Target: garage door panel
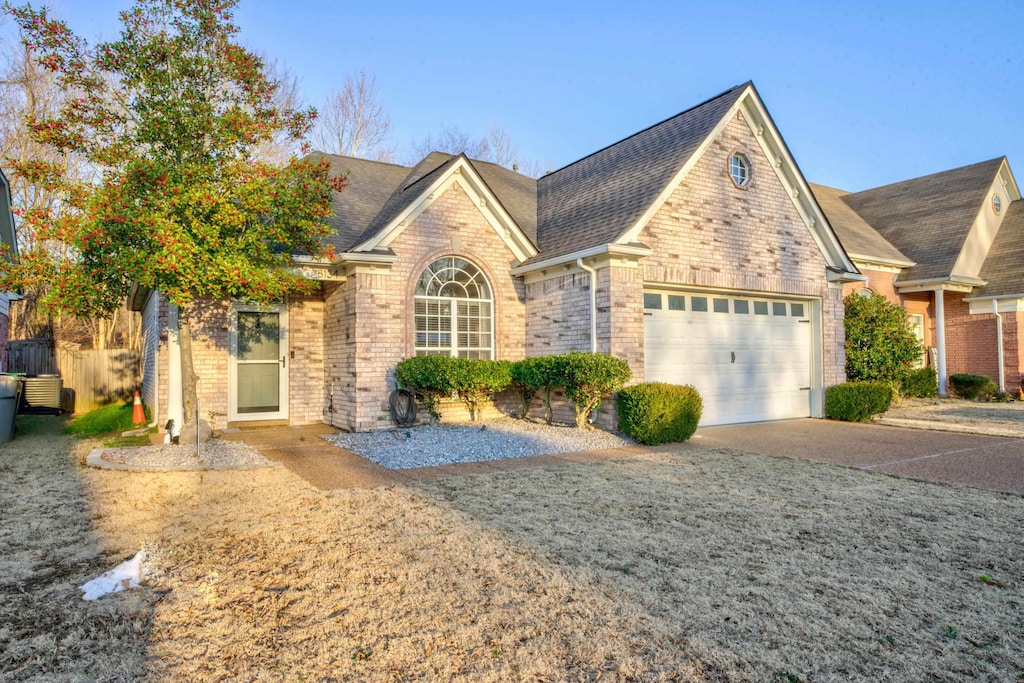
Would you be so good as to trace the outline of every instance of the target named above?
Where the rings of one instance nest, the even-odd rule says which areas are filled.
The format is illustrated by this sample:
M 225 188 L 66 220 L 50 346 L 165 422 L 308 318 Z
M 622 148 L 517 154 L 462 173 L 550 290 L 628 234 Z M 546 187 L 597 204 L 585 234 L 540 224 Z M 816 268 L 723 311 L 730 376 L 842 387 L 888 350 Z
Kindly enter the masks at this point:
M 789 313 L 809 309 L 804 302 L 794 309 L 787 300 L 730 297 L 728 310 L 719 302 L 720 313 L 713 310 L 715 296 L 700 294 L 696 296 L 707 300 L 709 311 L 693 311 L 690 299 L 695 295 L 673 292 L 674 297 L 686 296 L 685 310 L 645 309 L 645 374 L 647 380 L 692 385 L 700 392 L 705 406 L 701 424 L 705 425 L 801 417 L 810 415 L 810 326 L 805 316 L 795 317 Z M 769 315 L 756 315 L 757 310 L 768 311 Z M 667 293 L 663 293 L 660 301 L 664 303 Z

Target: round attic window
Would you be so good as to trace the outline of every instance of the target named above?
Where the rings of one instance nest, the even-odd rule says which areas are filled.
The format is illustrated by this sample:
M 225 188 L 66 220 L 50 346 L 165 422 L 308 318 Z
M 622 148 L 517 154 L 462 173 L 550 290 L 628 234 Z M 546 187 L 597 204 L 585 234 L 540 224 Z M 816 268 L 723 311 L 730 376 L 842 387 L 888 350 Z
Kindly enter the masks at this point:
M 751 178 L 751 170 L 750 163 L 745 155 L 738 153 L 731 156 L 729 162 L 729 169 L 731 178 L 737 187 L 744 188 L 748 186 Z
M 993 211 L 998 215 L 1001 211 L 1001 200 L 998 195 L 994 195 L 992 201 L 992 205 Z

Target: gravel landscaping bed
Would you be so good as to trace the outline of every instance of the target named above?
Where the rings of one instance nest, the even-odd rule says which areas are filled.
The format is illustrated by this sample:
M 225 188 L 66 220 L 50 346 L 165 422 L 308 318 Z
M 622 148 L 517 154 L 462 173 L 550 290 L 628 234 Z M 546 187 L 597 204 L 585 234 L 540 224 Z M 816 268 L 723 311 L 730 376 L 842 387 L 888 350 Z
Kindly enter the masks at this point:
M 485 461 L 631 446 L 637 443 L 625 436 L 596 429 L 586 429 L 505 418 L 478 425 L 452 424 L 431 424 L 408 428 L 328 435 L 321 437 L 340 447 L 360 455 L 389 469 L 402 469 Z
M 148 446 L 98 449 L 89 454 L 87 462 L 91 466 L 109 469 L 124 469 L 142 471 L 171 471 L 228 469 L 275 466 L 252 447 L 240 442 L 212 439 L 202 445 L 197 457 L 194 445 L 180 445 L 164 444 Z

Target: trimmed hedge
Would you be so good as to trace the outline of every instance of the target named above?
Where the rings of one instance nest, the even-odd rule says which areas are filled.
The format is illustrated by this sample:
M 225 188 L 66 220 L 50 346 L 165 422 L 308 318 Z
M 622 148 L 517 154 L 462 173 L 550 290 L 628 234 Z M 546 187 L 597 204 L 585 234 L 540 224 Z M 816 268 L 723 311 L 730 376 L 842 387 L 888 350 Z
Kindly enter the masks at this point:
M 986 376 L 966 373 L 954 374 L 949 377 L 949 384 L 956 396 L 966 399 L 984 398 L 992 395 L 998 392 L 998 386 L 993 380 Z
M 513 363 L 511 370 L 511 385 L 519 396 L 522 408 L 521 417 L 526 417 L 531 402 L 535 395 L 539 394 L 545 407 L 545 418 L 547 423 L 551 424 L 552 418 L 551 394 L 555 387 L 563 385 L 564 381 L 563 375 L 564 355 L 530 357 Z
M 627 361 L 603 353 L 583 352 L 571 352 L 563 357 L 563 374 L 565 395 L 574 405 L 576 416 L 576 427 L 581 428 L 587 426 L 590 415 L 600 404 L 602 398 L 619 391 L 632 376 Z
M 451 389 L 466 406 L 470 413 L 471 422 L 479 419 L 479 408 L 481 403 L 509 386 L 511 379 L 511 363 L 507 361 L 453 358 L 454 363 L 449 367 L 449 378 Z
M 618 394 L 617 402 L 620 428 L 624 433 L 642 443 L 649 445 L 687 441 L 696 429 L 702 413 L 702 399 L 696 389 L 688 385 L 683 386 L 652 382 L 625 387 Z
M 572 352 L 566 355 L 534 357 L 517 362 L 454 358 L 449 356 L 417 356 L 402 360 L 396 365 L 395 376 L 400 386 L 414 393 L 433 420 L 441 420 L 438 405 L 443 399 L 456 395 L 468 407 L 472 421 L 478 418 L 480 404 L 495 394 L 511 386 L 519 393 L 524 415 L 532 397 L 540 391 L 546 407 L 546 420 L 551 423 L 551 393 L 556 386 L 563 386 L 567 398 L 575 405 L 577 426 L 585 426 L 590 415 L 604 397 L 616 392 L 630 379 L 629 365 L 623 360 L 599 353 Z
M 415 356 L 402 360 L 396 365 L 395 376 L 400 386 L 414 393 L 421 402 L 429 415 L 435 420 L 440 420 L 438 403 L 453 393 L 451 371 L 454 364 L 460 360 L 446 355 L 435 355 L 433 356 Z
M 838 420 L 857 422 L 868 422 L 872 416 L 887 411 L 892 403 L 894 392 L 892 386 L 884 382 L 874 381 L 863 381 L 846 383 L 827 387 L 825 395 L 825 412 L 827 417 Z
M 929 366 L 914 370 L 903 379 L 901 386 L 901 394 L 906 397 L 919 398 L 928 398 L 937 396 L 937 372 L 933 367 Z

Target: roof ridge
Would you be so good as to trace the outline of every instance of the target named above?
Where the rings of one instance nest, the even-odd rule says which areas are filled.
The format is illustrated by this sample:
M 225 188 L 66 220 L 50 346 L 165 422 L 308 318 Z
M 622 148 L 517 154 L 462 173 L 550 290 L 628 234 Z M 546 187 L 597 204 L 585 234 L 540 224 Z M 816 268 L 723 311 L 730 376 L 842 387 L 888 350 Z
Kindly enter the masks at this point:
M 953 173 L 990 164 L 997 161 L 1001 162 L 1006 160 L 1006 155 L 1001 156 L 948 169 L 885 184 L 849 193 L 851 195 L 858 195 L 867 193 L 904 184 L 930 179 L 939 176 Z
M 359 162 L 390 166 L 401 168 L 411 169 L 411 167 L 402 164 L 350 156 L 349 155 L 330 153 L 315 149 L 310 152 L 310 155 L 315 154 L 319 154 L 323 156 L 339 159 L 351 159 Z
M 684 110 L 646 127 L 613 143 L 607 145 L 570 163 L 542 176 L 538 180 L 552 176 L 580 163 L 598 154 L 649 131 L 672 120 L 687 114 L 714 101 L 724 97 L 738 90 L 752 85 L 752 79 L 746 82 L 732 87 L 720 93 Z

